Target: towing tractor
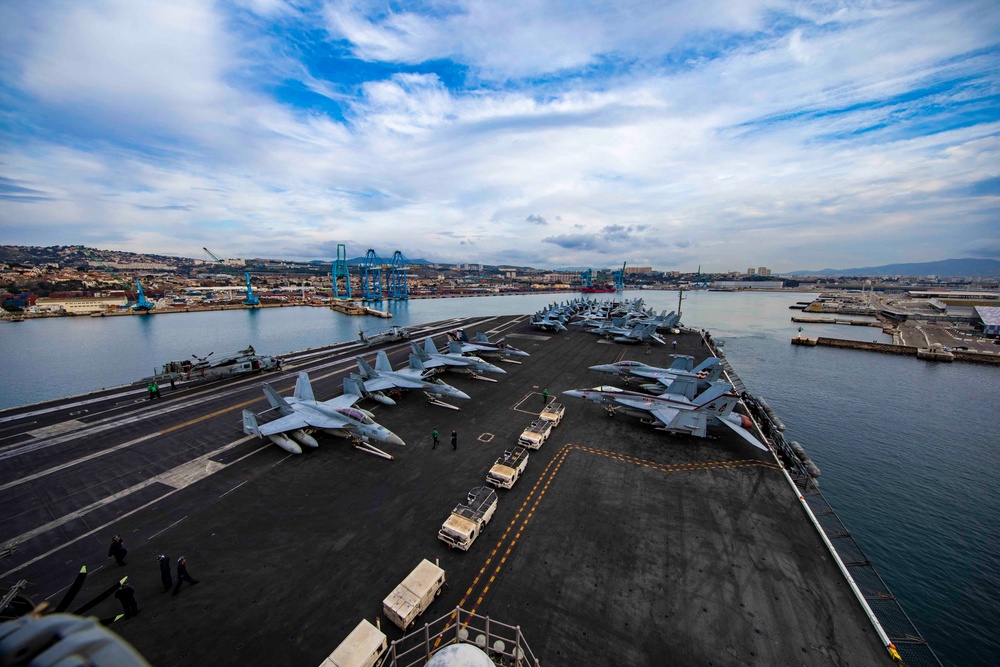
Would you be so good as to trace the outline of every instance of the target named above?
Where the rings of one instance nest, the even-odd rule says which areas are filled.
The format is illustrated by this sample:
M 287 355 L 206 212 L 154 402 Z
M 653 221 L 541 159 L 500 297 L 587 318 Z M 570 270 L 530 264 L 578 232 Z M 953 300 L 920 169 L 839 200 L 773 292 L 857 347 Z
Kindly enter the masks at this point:
M 469 493 L 465 502 L 457 505 L 443 524 L 438 534 L 439 538 L 451 547 L 467 551 L 494 515 L 497 505 L 497 494 L 493 489 L 484 486 L 473 488 Z
M 552 422 L 553 428 L 559 425 L 565 413 L 565 405 L 554 401 L 547 404 L 543 409 L 539 416 L 541 419 Z
M 529 449 L 537 450 L 542 446 L 549 436 L 554 426 L 554 422 L 544 419 L 538 419 L 530 424 L 521 434 L 518 439 L 518 444 Z
M 529 455 L 528 451 L 523 447 L 519 446 L 504 452 L 496 461 L 488 473 L 487 482 L 495 487 L 511 489 L 525 469 Z
M 417 617 L 425 611 L 440 593 L 445 582 L 445 570 L 424 558 L 416 567 L 383 601 L 383 611 L 388 619 L 405 631 L 411 626 Z

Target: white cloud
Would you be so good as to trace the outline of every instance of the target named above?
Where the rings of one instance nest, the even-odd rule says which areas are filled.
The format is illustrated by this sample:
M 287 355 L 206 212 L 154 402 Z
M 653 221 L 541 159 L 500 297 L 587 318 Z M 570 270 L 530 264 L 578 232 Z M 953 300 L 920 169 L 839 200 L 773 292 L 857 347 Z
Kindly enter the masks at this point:
M 969 84 L 947 83 L 965 77 L 996 86 L 996 18 L 975 13 L 985 6 L 920 3 L 871 7 L 794 5 L 784 19 L 795 26 L 779 30 L 766 22 L 777 3 L 720 4 L 713 13 L 671 6 L 581 5 L 468 3 L 463 11 L 374 15 L 372 6 L 330 5 L 323 15 L 360 58 L 401 63 L 451 57 L 475 71 L 469 87 L 456 86 L 453 72 L 373 70 L 348 86 L 313 60 L 296 60 L 300 45 L 273 35 L 244 37 L 217 6 L 196 2 L 44 5 L 0 29 L 12 67 L 0 78 L 32 104 L 4 100 L 5 114 L 33 131 L 8 133 L 0 154 L 0 175 L 48 195 L 46 201 L 0 199 L 6 242 L 53 244 L 104 238 L 103 246 L 199 255 L 202 244 L 226 255 L 316 257 L 336 243 L 445 261 L 510 262 L 514 256 L 553 266 L 643 261 L 659 268 L 744 268 L 747 262 L 789 269 L 823 265 L 832 248 L 856 265 L 882 263 L 870 253 L 912 247 L 911 260 L 936 259 L 998 233 L 986 225 L 992 199 L 961 194 L 995 172 L 1000 156 L 997 123 L 945 123 L 921 129 L 927 110 L 908 99 L 924 88 L 937 113 L 983 95 Z M 664 67 L 658 62 L 677 45 L 714 31 L 733 37 L 720 52 Z M 529 84 L 518 78 L 595 64 L 609 57 L 643 61 L 611 71 Z M 275 93 L 272 87 L 297 75 L 302 89 L 338 103 L 345 119 Z M 286 3 L 243 3 L 258 16 L 278 16 L 284 27 L 312 18 Z M 633 232 L 608 236 L 604 230 L 619 225 Z M 514 83 L 480 87 L 476 78 Z

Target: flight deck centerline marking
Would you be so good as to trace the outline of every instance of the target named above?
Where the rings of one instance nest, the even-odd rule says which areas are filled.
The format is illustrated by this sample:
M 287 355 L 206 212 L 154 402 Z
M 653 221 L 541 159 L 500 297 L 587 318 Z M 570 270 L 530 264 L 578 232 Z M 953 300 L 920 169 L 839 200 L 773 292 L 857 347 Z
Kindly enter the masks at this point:
M 230 489 L 224 493 L 219 496 L 219 498 L 221 498 L 225 496 L 234 491 L 242 486 L 247 483 L 248 480 L 244 480 L 244 481 Z
M 148 541 L 168 530 L 179 523 L 186 519 L 188 515 L 185 516 L 171 524 L 167 526 L 167 527 L 148 537 L 147 540 Z

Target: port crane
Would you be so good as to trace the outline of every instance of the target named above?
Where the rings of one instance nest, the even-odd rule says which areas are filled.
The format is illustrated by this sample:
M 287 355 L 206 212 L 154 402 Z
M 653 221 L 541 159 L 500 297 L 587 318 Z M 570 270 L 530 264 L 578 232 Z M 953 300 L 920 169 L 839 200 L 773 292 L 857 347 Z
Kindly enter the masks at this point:
M 137 302 L 130 308 L 134 311 L 148 312 L 155 309 L 155 304 L 147 299 L 143 291 L 140 280 L 135 278 L 137 289 Z
M 400 300 L 405 300 L 409 299 L 407 277 L 407 268 L 408 262 L 399 250 L 395 250 L 391 262 L 391 269 L 388 287 L 388 295 L 389 299 Z
M 374 249 L 368 249 L 360 269 L 360 285 L 362 300 L 381 301 L 383 297 L 382 270 L 384 262 L 379 256 Z
M 337 244 L 337 258 L 332 266 L 331 274 L 333 298 L 339 300 L 343 299 L 350 300 L 352 297 L 350 275 L 347 260 L 345 244 Z M 341 296 L 338 283 L 341 277 L 344 281 L 344 295 Z
M 623 265 L 621 269 L 612 273 L 615 289 L 618 292 L 622 292 L 624 289 L 625 272 L 626 262 L 623 262 Z
M 248 272 L 244 272 L 246 292 L 246 299 L 242 302 L 244 306 L 255 307 L 260 306 L 260 301 L 258 297 L 253 294 L 250 276 Z M 214 261 L 222 266 L 231 273 L 233 273 L 231 268 L 221 259 L 211 252 L 206 246 L 202 248 Z

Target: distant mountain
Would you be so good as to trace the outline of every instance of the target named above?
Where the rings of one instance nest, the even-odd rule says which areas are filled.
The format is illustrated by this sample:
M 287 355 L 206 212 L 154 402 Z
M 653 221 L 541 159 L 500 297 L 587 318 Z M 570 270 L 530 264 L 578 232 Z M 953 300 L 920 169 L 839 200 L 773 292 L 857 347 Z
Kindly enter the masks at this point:
M 786 276 L 803 275 L 828 276 L 931 276 L 1000 277 L 1000 261 L 991 259 L 962 258 L 918 263 L 904 263 L 879 266 L 844 269 L 803 270 L 781 273 Z

